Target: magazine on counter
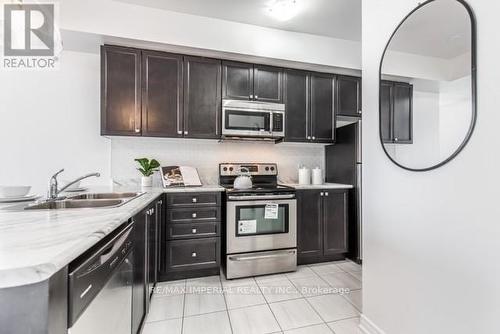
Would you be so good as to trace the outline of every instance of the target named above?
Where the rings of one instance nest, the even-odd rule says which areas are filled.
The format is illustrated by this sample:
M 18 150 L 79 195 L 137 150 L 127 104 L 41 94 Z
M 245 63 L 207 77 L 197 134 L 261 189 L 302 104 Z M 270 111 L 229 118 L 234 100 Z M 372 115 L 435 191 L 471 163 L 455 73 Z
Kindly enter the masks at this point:
M 167 166 L 161 167 L 163 187 L 191 187 L 202 186 L 197 169 L 193 167 L 187 166 Z

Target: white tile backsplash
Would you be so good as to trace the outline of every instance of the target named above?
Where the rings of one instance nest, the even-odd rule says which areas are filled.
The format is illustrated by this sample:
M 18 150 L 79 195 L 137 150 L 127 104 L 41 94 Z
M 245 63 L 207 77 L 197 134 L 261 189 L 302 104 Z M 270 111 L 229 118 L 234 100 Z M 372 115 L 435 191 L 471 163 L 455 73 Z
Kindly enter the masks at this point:
M 280 182 L 289 183 L 298 182 L 298 166 L 304 165 L 310 168 L 318 166 L 324 169 L 324 146 L 319 144 L 305 144 L 283 143 L 277 144 L 254 142 L 224 142 L 220 143 L 214 140 L 173 139 L 155 138 L 141 138 L 111 137 L 111 172 L 112 178 L 121 182 L 132 180 L 139 182 L 140 175 L 136 168 L 135 158 L 145 157 L 157 159 L 163 166 L 174 165 L 186 165 L 196 167 L 204 184 L 218 184 L 218 164 L 225 162 L 274 162 L 278 164 Z M 160 176 L 155 176 L 155 184 L 160 185 Z

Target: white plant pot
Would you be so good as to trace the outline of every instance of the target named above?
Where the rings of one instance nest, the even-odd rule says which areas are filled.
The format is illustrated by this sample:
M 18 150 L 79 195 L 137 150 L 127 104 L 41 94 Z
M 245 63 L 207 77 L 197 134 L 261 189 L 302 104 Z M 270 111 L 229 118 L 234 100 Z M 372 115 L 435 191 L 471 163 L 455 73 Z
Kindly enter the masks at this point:
M 141 186 L 144 187 L 152 187 L 153 181 L 153 177 L 151 176 L 142 176 L 141 181 Z

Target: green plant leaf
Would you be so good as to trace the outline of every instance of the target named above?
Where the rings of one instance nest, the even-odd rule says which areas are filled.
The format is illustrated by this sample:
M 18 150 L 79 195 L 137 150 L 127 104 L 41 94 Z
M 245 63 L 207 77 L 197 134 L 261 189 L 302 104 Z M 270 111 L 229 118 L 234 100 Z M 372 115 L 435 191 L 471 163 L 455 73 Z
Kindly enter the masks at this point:
M 147 173 L 147 171 L 145 169 L 141 168 L 137 168 L 137 170 L 139 170 L 144 176 L 148 176 Z
M 134 160 L 139 163 L 141 167 L 145 170 L 148 170 L 149 168 L 149 160 L 146 158 L 139 158 Z
M 150 167 L 151 169 L 155 169 L 159 167 L 160 167 L 160 163 L 157 160 L 153 159 L 150 162 Z

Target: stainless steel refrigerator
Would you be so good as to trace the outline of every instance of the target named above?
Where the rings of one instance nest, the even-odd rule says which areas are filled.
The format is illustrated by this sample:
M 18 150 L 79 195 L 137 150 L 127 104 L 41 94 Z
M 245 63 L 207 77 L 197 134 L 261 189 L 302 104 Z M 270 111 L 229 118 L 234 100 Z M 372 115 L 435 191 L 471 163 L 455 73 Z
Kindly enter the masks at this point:
M 343 122 L 337 122 L 343 125 L 337 128 L 336 137 L 336 143 L 326 147 L 325 151 L 326 157 L 326 181 L 336 183 L 351 184 L 355 187 L 349 192 L 349 206 L 348 211 L 349 225 L 348 229 L 349 243 L 349 247 L 348 258 L 360 263 L 362 262 L 362 203 L 361 199 L 362 189 L 362 154 L 361 129 L 362 123 L 361 118 L 352 118 Z

